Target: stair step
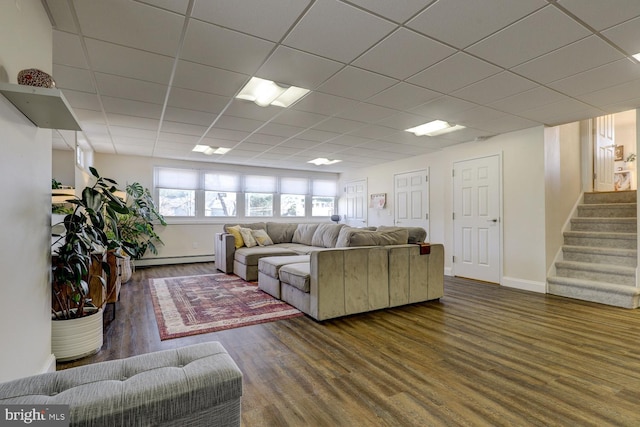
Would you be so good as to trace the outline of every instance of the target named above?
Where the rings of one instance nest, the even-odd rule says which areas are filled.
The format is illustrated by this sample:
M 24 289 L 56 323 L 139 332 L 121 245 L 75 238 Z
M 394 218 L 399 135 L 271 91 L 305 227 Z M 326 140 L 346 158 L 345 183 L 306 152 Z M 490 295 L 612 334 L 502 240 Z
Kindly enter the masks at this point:
M 563 233 L 565 245 L 576 246 L 599 247 L 629 249 L 637 249 L 637 233 L 598 232 L 576 231 L 567 231 Z
M 596 281 L 581 279 L 553 276 L 548 278 L 548 293 L 555 295 L 610 305 L 625 308 L 634 309 L 640 307 L 640 288 L 629 286 L 604 283 Z
M 602 218 L 617 217 L 630 217 L 637 218 L 637 203 L 610 203 L 608 204 L 584 204 L 578 205 L 578 217 L 598 217 Z
M 607 283 L 631 286 L 635 286 L 636 282 L 635 275 L 635 267 L 629 267 L 617 265 L 587 263 L 571 261 L 561 261 L 556 263 L 556 274 L 560 277 L 567 277 L 590 280 Z
M 592 231 L 615 232 L 624 232 L 637 233 L 637 217 L 608 217 L 604 218 L 596 217 L 579 217 L 571 219 L 571 231 Z
M 633 249 L 605 248 L 597 247 L 575 246 L 566 245 L 562 247 L 563 253 L 563 257 L 565 261 L 569 261 L 593 263 L 603 264 L 618 265 L 630 267 L 637 267 L 637 250 Z
M 637 195 L 636 191 L 620 191 L 616 192 L 597 192 L 585 193 L 583 200 L 585 204 L 597 203 L 636 203 L 637 199 Z

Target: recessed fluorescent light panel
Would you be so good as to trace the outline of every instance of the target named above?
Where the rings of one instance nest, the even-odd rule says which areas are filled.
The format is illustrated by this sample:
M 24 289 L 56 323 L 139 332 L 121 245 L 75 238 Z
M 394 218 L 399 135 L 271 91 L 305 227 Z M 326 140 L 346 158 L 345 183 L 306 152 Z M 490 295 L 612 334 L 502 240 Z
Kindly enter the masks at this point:
M 341 160 L 333 159 L 321 158 L 317 158 L 309 161 L 307 162 L 310 163 L 314 164 L 318 166 L 325 165 L 329 165 L 341 162 Z
M 207 145 L 197 145 L 191 150 L 193 151 L 202 153 L 206 155 L 220 154 L 224 154 L 230 151 L 231 150 L 230 148 L 220 147 L 211 147 Z
M 272 105 L 285 108 L 293 104 L 309 92 L 309 90 L 293 86 L 283 87 L 272 81 L 254 77 L 250 80 L 236 97 L 237 98 L 251 101 L 262 107 Z
M 464 126 L 458 125 L 453 125 L 441 120 L 436 120 L 405 130 L 408 132 L 414 133 L 417 136 L 435 136 L 465 128 Z
M 640 53 L 638 53 L 631 56 L 633 57 L 633 58 L 640 62 Z

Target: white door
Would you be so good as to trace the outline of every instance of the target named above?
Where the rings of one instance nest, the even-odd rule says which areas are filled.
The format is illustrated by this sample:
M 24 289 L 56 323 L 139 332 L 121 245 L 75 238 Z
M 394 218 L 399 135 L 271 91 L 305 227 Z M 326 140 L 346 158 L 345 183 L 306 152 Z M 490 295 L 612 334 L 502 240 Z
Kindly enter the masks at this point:
M 425 229 L 429 240 L 429 188 L 428 169 L 418 171 L 394 175 L 395 213 L 395 224 L 399 226 L 408 227 L 421 227 Z
M 345 224 L 355 227 L 363 227 L 367 225 L 367 206 L 366 202 L 367 186 L 367 180 L 358 180 L 356 181 L 352 181 L 345 184 L 346 207 Z
M 615 154 L 614 115 L 607 115 L 596 118 L 594 153 L 594 191 L 614 191 L 614 174 Z
M 453 196 L 454 208 L 453 212 L 454 246 L 453 271 L 454 275 L 495 283 L 500 283 L 500 260 L 501 256 L 500 225 L 501 199 L 500 195 L 501 177 L 500 156 L 497 155 L 454 163 L 453 180 Z

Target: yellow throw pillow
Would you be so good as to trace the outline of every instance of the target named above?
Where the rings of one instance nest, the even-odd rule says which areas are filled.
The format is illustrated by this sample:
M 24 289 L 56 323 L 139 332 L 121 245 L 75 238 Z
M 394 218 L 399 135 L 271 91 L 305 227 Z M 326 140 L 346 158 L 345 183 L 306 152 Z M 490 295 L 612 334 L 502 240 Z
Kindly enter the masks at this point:
M 252 230 L 248 228 L 240 228 L 240 234 L 241 234 L 244 241 L 245 246 L 249 248 L 256 246 L 257 246 L 257 243 L 252 234 Z
M 272 240 L 265 230 L 261 229 L 257 230 L 252 230 L 252 235 L 259 246 L 267 246 L 272 245 L 274 244 Z
M 227 231 L 234 236 L 235 240 L 235 248 L 237 249 L 244 246 L 245 244 L 242 236 L 240 232 L 240 225 L 235 225 L 237 226 L 227 227 Z

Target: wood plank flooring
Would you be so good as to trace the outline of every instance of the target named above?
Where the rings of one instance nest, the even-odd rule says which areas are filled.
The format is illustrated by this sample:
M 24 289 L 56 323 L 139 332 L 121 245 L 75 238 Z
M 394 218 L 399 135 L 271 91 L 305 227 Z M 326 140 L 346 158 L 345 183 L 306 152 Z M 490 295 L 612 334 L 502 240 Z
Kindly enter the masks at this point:
M 160 342 L 147 285 L 148 278 L 215 273 L 213 263 L 144 268 L 135 272 L 132 280 L 123 286 L 116 319 L 106 327 L 104 347 L 99 354 L 76 362 L 58 365 L 58 369 L 213 340 L 220 341 L 243 371 L 242 426 L 640 426 L 640 312 L 501 287 L 458 278 L 445 278 L 445 296 L 437 301 L 347 317 L 319 323 L 307 317 L 298 318 Z

